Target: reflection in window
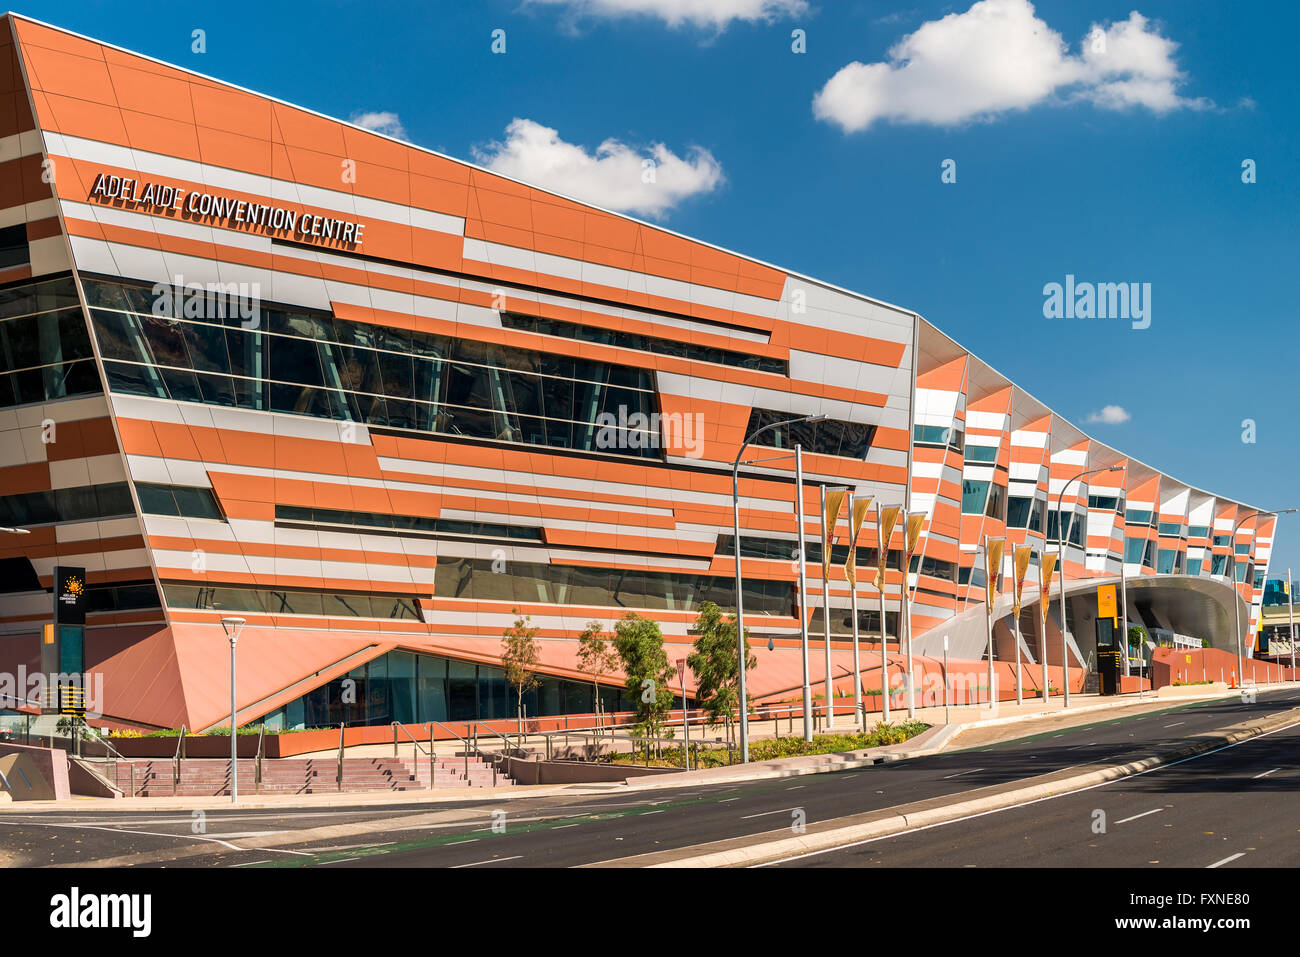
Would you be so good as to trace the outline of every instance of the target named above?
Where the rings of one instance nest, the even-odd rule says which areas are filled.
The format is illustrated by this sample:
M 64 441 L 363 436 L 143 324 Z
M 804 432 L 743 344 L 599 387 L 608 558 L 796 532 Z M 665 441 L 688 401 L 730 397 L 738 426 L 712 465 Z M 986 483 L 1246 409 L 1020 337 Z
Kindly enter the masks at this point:
M 486 601 L 602 606 L 614 608 L 691 611 L 705 601 L 712 601 L 723 608 L 734 607 L 734 579 L 726 576 L 583 567 L 510 561 L 504 573 L 489 559 L 440 557 L 436 570 L 434 592 L 437 597 Z M 793 612 L 794 588 L 788 581 L 771 581 L 749 578 L 744 581 L 746 613 L 787 616 Z
M 806 452 L 860 459 L 864 459 L 874 438 L 877 426 L 838 420 L 828 419 L 815 422 L 801 421 L 768 429 L 754 439 L 753 445 L 786 449 L 798 444 Z M 753 408 L 746 429 L 746 436 L 752 436 L 760 429 L 797 418 L 799 414 L 767 409 Z
M 983 515 L 989 496 L 990 481 L 964 479 L 962 485 L 962 503 L 961 510 L 962 514 L 975 515 Z
M 237 314 L 207 320 L 153 316 L 148 310 L 147 290 L 99 282 L 87 282 L 93 324 L 103 352 L 110 390 L 124 393 L 359 422 L 378 427 L 614 454 L 659 457 L 658 398 L 650 370 L 437 335 L 354 323 L 328 315 L 262 309 L 263 329 L 242 329 Z

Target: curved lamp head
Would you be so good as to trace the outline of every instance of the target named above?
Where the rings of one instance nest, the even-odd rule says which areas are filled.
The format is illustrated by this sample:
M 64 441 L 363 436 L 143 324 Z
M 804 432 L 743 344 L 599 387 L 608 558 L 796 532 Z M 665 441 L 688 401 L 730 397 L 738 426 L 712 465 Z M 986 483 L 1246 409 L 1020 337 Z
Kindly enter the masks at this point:
M 239 617 L 222 617 L 221 624 L 232 646 L 236 643 L 243 628 L 246 623 L 246 619 Z

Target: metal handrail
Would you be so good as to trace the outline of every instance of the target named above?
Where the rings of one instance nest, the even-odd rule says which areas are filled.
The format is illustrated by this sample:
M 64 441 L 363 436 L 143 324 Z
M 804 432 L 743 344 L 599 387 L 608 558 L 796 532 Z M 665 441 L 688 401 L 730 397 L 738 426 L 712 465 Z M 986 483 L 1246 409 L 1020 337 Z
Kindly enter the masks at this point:
M 400 722 L 392 722 L 394 741 L 394 757 L 398 758 L 398 731 L 401 730 L 411 741 L 415 749 L 422 753 L 426 753 L 423 747 L 419 742 Z M 427 753 L 429 757 L 430 789 L 434 789 L 434 777 L 436 773 L 436 765 L 432 724 L 429 723 L 430 747 Z M 413 760 L 416 764 L 418 774 L 418 763 L 419 759 L 413 751 Z
M 337 790 L 342 791 L 344 768 L 344 738 L 345 722 L 340 722 L 340 733 L 338 750 L 336 778 Z
M 255 761 L 255 777 L 254 781 L 255 789 L 255 793 L 259 792 L 263 776 L 264 741 L 265 737 L 265 722 L 263 721 L 259 731 L 258 746 Z
M 173 796 L 177 796 L 181 774 L 181 762 L 184 757 L 184 748 L 187 730 L 185 725 L 182 724 L 179 735 L 177 748 L 173 758 L 174 763 L 173 776 Z

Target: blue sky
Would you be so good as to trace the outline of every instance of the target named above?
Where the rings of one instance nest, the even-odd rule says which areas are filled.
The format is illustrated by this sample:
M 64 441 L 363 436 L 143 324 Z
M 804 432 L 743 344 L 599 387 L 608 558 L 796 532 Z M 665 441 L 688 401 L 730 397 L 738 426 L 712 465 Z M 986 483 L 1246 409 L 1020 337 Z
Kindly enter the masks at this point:
M 1291 3 L 1180 2 L 1176 0 L 989 0 L 989 5 L 806 0 L 473 0 L 408 3 L 91 2 L 28 0 L 17 11 L 336 116 L 394 113 L 410 141 L 459 157 L 519 166 L 594 152 L 607 139 L 623 144 L 589 178 L 594 187 L 661 143 L 662 207 L 638 212 L 675 230 L 914 309 L 1086 431 L 1185 481 L 1265 507 L 1300 505 L 1300 449 L 1288 436 L 1295 409 L 1289 346 L 1295 317 L 1300 130 L 1294 45 L 1300 17 Z M 1139 331 L 1123 320 L 1044 319 L 1043 286 L 1069 274 L 1082 281 L 1151 283 L 1151 325 Z M 1283 517 L 1273 567 L 1300 566 L 1300 517 Z M 1127 411 L 1127 422 L 1086 422 L 1108 404 Z M 1087 53 L 1094 25 L 1106 32 L 1107 53 Z M 1018 53 L 986 55 L 990 36 L 1003 38 Z M 738 14 L 704 23 L 688 15 L 702 9 Z M 956 160 L 957 183 L 940 182 L 943 160 Z M 194 29 L 206 30 L 207 53 L 190 52 Z M 790 51 L 795 28 L 806 30 L 806 53 Z M 494 29 L 505 30 L 506 54 L 490 51 Z M 1244 159 L 1256 161 L 1257 182 L 1242 183 Z M 1242 442 L 1244 419 L 1256 422 L 1256 442 Z M 608 181 L 597 200 L 624 195 Z M 889 52 L 904 41 L 908 67 Z M 997 13 L 993 28 L 974 16 Z

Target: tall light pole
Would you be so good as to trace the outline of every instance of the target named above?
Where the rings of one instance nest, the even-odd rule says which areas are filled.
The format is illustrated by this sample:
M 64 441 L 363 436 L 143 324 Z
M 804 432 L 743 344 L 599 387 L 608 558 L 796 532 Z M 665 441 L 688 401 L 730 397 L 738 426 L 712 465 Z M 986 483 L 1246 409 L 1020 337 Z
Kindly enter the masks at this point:
M 738 469 L 746 448 L 762 434 L 772 429 L 802 422 L 814 422 L 826 419 L 827 415 L 809 415 L 776 422 L 759 428 L 747 437 L 738 451 L 733 464 L 733 536 L 735 571 L 737 642 L 738 648 L 738 682 L 742 764 L 749 761 L 746 685 L 746 661 L 743 615 L 743 597 L 739 514 Z M 802 509 L 802 490 L 800 482 L 796 492 Z M 802 570 L 804 557 L 801 550 L 799 561 Z M 802 538 L 802 523 L 800 523 L 800 535 Z
M 1287 586 L 1289 621 L 1289 629 L 1291 656 L 1291 666 L 1293 674 L 1293 683 L 1296 679 L 1295 668 L 1295 646 L 1296 638 L 1294 618 L 1294 609 L 1292 579 L 1291 569 L 1287 568 Z
M 236 713 L 236 643 L 246 622 L 243 617 L 223 617 L 220 622 L 228 638 L 230 646 L 231 706 L 231 791 L 232 803 L 236 803 L 238 795 L 237 780 L 237 736 Z
M 796 475 L 795 500 L 796 510 L 798 563 L 797 582 L 799 593 L 798 611 L 800 623 L 800 635 L 802 687 L 802 720 L 804 741 L 812 742 L 812 701 L 810 677 L 806 567 L 804 557 L 806 549 L 803 498 L 802 448 L 797 442 L 794 447 Z
M 1062 509 L 1063 497 L 1067 488 L 1076 481 L 1088 475 L 1100 472 L 1112 472 L 1125 471 L 1127 466 L 1116 465 L 1082 471 L 1068 480 L 1057 495 L 1058 535 L 1058 559 L 1060 582 L 1063 682 L 1063 708 L 1070 707 L 1070 694 L 1068 670 L 1068 633 L 1066 603 L 1066 573 L 1064 547 L 1067 531 L 1062 522 Z M 1127 660 L 1127 635 L 1122 645 Z M 1040 599 L 1046 605 L 1049 597 L 1044 593 Z M 1046 638 L 1044 634 L 1044 648 L 1046 645 Z M 1071 525 L 1073 517 L 1073 510 L 1071 516 Z
M 838 508 L 832 525 L 827 514 L 827 493 L 848 493 L 852 491 L 846 486 L 828 486 L 822 485 L 820 492 L 823 562 L 823 607 L 825 662 L 825 690 L 827 709 L 827 730 L 833 729 L 834 723 L 833 682 L 831 652 L 831 640 L 829 594 L 829 569 L 832 562 L 832 546 L 839 517 Z
M 1246 521 L 1266 515 L 1278 516 L 1297 512 L 1297 508 L 1288 508 L 1283 510 L 1256 512 L 1241 519 L 1235 525 L 1229 542 L 1231 562 L 1229 580 L 1234 593 L 1234 616 L 1238 663 L 1237 682 L 1240 687 L 1244 680 L 1244 653 L 1242 635 L 1240 624 L 1240 596 L 1236 588 L 1235 570 L 1236 566 L 1236 536 L 1239 529 Z

